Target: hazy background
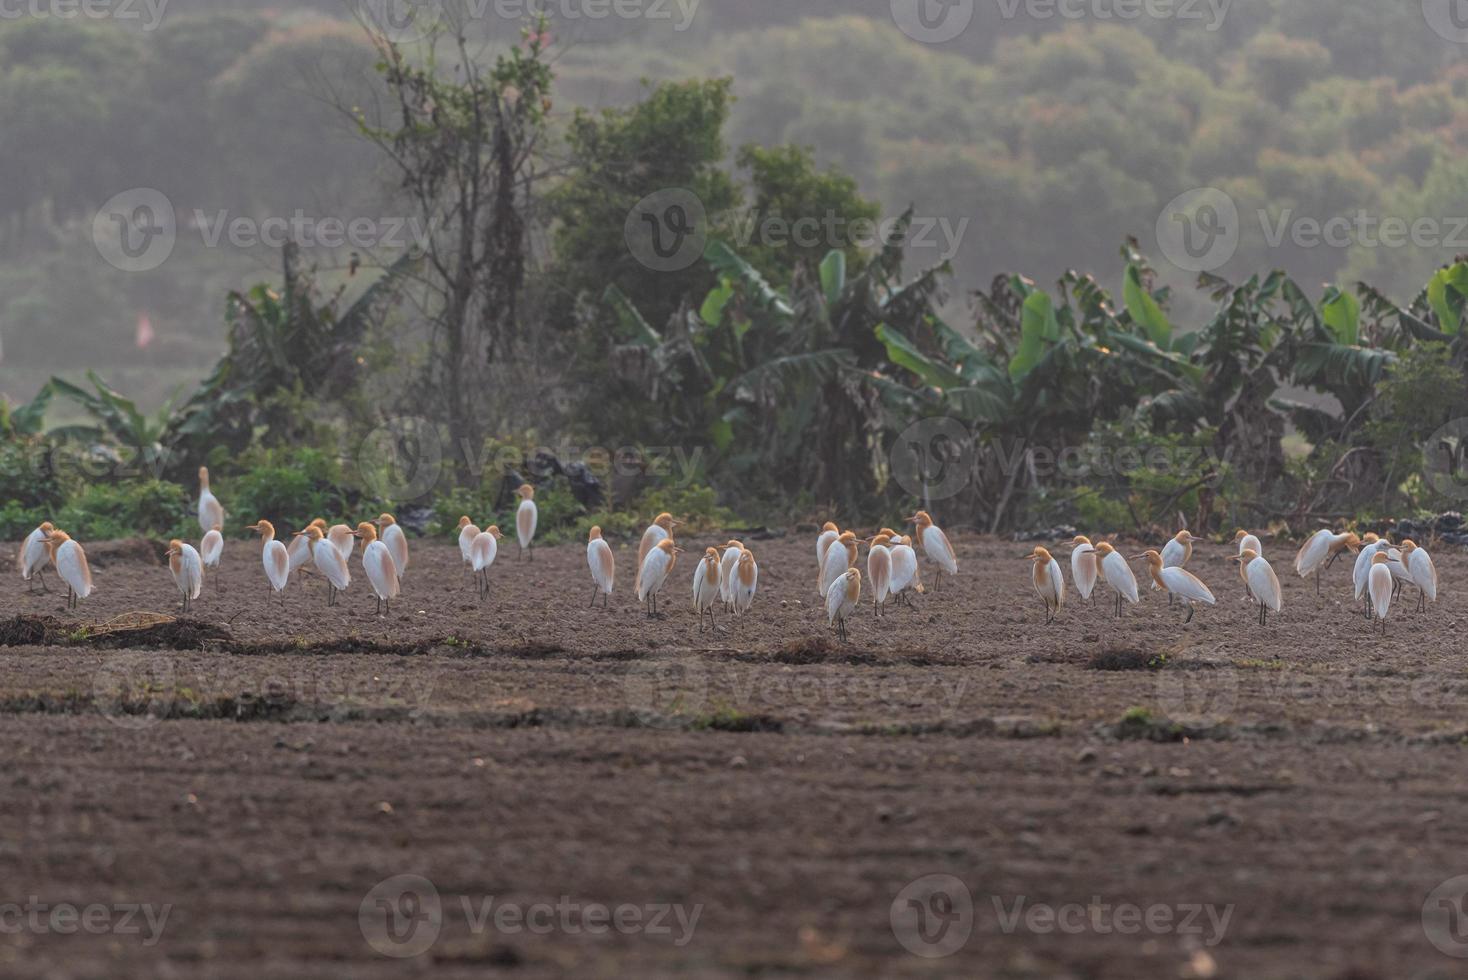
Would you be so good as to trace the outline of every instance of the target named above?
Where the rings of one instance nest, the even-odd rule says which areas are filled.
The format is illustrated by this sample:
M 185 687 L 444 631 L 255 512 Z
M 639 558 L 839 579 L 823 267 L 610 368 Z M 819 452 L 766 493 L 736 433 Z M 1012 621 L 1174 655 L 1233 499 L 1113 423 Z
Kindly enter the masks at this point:
M 643 79 L 732 76 L 738 98 L 729 143 L 810 144 L 821 163 L 844 167 L 889 215 L 906 207 L 962 233 L 954 260 L 958 290 L 982 288 L 999 272 L 1020 272 L 1046 284 L 1070 266 L 1115 282 L 1123 236 L 1136 235 L 1166 280 L 1177 286 L 1176 320 L 1190 328 L 1192 277 L 1157 254 L 1154 227 L 1167 201 L 1205 184 L 1226 190 L 1244 215 L 1239 250 L 1222 272 L 1234 277 L 1278 265 L 1309 286 L 1366 279 L 1404 303 L 1461 246 L 1269 245 L 1254 212 L 1327 220 L 1339 215 L 1438 219 L 1447 233 L 1468 209 L 1468 79 L 1463 46 L 1438 35 L 1418 0 L 1234 0 L 1218 23 L 1209 5 L 1179 0 L 1174 15 L 1116 19 L 1114 0 L 1071 4 L 1083 17 L 1032 16 L 1052 8 L 1010 0 L 976 0 L 972 22 L 953 41 L 920 44 L 898 29 L 889 0 L 701 0 L 682 31 L 683 9 L 669 0 L 666 18 L 567 19 L 549 4 L 558 54 L 555 119 L 564 123 L 575 106 L 623 105 L 640 97 Z M 141 186 L 159 189 L 186 224 L 197 209 L 209 216 L 385 218 L 404 213 L 373 152 L 338 106 L 373 103 L 380 85 L 352 7 L 343 2 L 270 4 L 171 0 L 153 30 L 141 3 L 137 19 L 0 18 L 0 393 L 26 399 L 53 373 L 73 376 L 91 366 L 147 405 L 196 380 L 223 350 L 222 312 L 226 290 L 278 277 L 278 256 L 269 248 L 210 247 L 198 230 L 184 228 L 168 261 L 148 272 L 124 272 L 103 261 L 92 241 L 92 216 L 114 194 Z M 487 58 L 517 39 L 521 22 L 491 14 L 474 25 L 485 37 Z M 347 287 L 350 249 L 316 250 L 310 256 Z M 943 249 L 918 246 L 913 260 L 929 262 Z

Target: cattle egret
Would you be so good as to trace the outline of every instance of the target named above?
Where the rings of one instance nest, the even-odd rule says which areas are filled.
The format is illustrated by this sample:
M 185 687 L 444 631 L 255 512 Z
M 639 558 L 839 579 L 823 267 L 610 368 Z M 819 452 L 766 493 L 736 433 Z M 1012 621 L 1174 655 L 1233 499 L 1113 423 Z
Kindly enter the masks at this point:
M 471 569 L 475 577 L 477 595 L 481 600 L 486 597 L 489 591 L 489 570 L 497 557 L 498 542 L 503 536 L 498 526 L 492 524 L 489 528 L 477 535 L 471 544 Z
M 640 541 L 637 562 L 637 567 L 634 578 L 634 589 L 638 594 L 641 602 L 641 569 L 648 555 L 661 541 L 671 538 L 673 529 L 680 525 L 669 513 L 662 513 L 657 516 L 653 522 L 644 532 Z
M 207 467 L 200 467 L 198 474 L 200 493 L 197 508 L 197 515 L 201 533 L 206 533 L 212 529 L 223 525 L 225 514 L 223 507 L 210 490 L 209 473 Z
M 699 627 L 702 632 L 705 615 L 709 618 L 711 630 L 715 625 L 714 608 L 720 597 L 721 567 L 718 549 L 709 547 L 695 569 L 692 586 L 692 595 L 695 610 L 699 613 Z
M 523 484 L 516 492 L 522 498 L 516 513 L 516 526 L 519 549 L 517 558 L 529 552 L 528 558 L 533 561 L 533 541 L 538 521 L 538 510 L 533 498 L 535 490 L 530 484 Z
M 1073 581 L 1082 600 L 1091 599 L 1097 581 L 1099 570 L 1095 547 L 1086 536 L 1076 536 L 1072 542 L 1073 548 L 1070 554 Z
M 45 584 L 43 574 L 44 567 L 50 559 L 50 553 L 47 547 L 47 538 L 54 530 L 54 525 L 49 521 L 45 521 L 32 531 L 24 541 L 17 556 L 17 569 L 23 579 L 28 585 L 27 591 L 33 593 L 35 589 L 33 578 L 39 580 L 43 591 L 50 592 Z
M 1302 545 L 1295 560 L 1295 568 L 1300 577 L 1315 576 L 1318 595 L 1320 592 L 1320 575 L 1322 570 L 1330 567 L 1343 551 L 1349 550 L 1354 554 L 1359 552 L 1361 541 L 1354 533 L 1334 533 L 1326 529 L 1322 529 L 1314 534 Z
M 957 564 L 956 555 L 949 540 L 943 531 L 934 524 L 929 514 L 925 511 L 919 511 L 907 521 L 916 524 L 918 533 L 916 537 L 922 548 L 924 554 L 938 566 L 939 572 L 934 575 L 934 590 L 936 591 L 939 574 L 944 571 L 950 575 L 957 575 Z
M 828 594 L 831 583 L 856 564 L 858 547 L 856 535 L 851 531 L 841 533 L 837 540 L 827 549 L 821 581 L 823 592 Z
M 720 597 L 724 604 L 726 613 L 732 612 L 733 598 L 734 572 L 741 554 L 744 550 L 742 543 L 736 540 L 730 540 L 724 547 L 720 562 Z
M 1184 567 L 1191 558 L 1193 543 L 1201 539 L 1195 538 L 1188 530 L 1182 529 L 1161 549 L 1161 555 L 1164 567 Z M 1151 586 L 1154 591 L 1163 588 L 1154 579 Z M 1174 598 L 1173 594 L 1169 592 L 1169 607 L 1173 604 Z
M 328 606 L 335 606 L 338 592 L 346 590 L 350 584 L 350 575 L 346 558 L 340 548 L 327 539 L 319 527 L 312 525 L 297 534 L 306 536 L 310 543 L 313 565 L 328 581 Z M 349 530 L 349 541 L 354 542 L 354 538 Z
M 1262 556 L 1262 545 L 1258 537 L 1244 529 L 1237 529 L 1234 539 L 1238 546 L 1237 554 L 1241 555 L 1246 550 L 1253 550 L 1257 556 Z
M 828 617 L 828 626 L 833 625 L 837 628 L 839 637 L 844 643 L 847 639 L 846 621 L 859 604 L 862 578 L 859 569 L 852 567 L 832 583 L 827 593 L 826 606 Z
M 746 549 L 741 552 L 735 574 L 735 581 L 732 592 L 734 615 L 742 615 L 750 609 L 756 593 L 758 576 L 758 568 L 754 555 Z
M 598 595 L 604 596 L 603 603 L 605 608 L 614 589 L 615 575 L 615 559 L 609 544 L 604 540 L 600 526 L 594 526 L 590 529 L 587 550 L 587 559 L 594 585 L 590 606 L 594 607 Z
M 920 579 L 919 563 L 910 536 L 892 537 L 895 543 L 891 546 L 892 558 L 892 579 L 888 594 L 904 604 L 911 606 L 910 593 L 923 594 L 924 588 Z M 884 529 L 884 534 L 890 533 Z
M 1261 627 L 1267 625 L 1267 616 L 1270 611 L 1277 613 L 1282 609 L 1282 595 L 1280 585 L 1272 566 L 1266 560 L 1250 549 L 1246 549 L 1241 555 L 1233 556 L 1230 560 L 1239 562 L 1245 573 L 1245 581 L 1253 598 L 1260 603 L 1259 614 L 1259 623 Z
M 1388 567 L 1394 581 L 1394 599 L 1398 596 L 1405 585 L 1414 584 L 1411 573 L 1403 559 L 1403 554 L 1399 549 L 1389 547 L 1383 552 L 1388 558 Z
M 890 548 L 892 538 L 886 534 L 880 534 L 869 540 L 868 573 L 873 594 L 873 604 L 874 618 L 884 614 L 885 603 L 890 593 L 892 581 L 893 558 Z
M 840 530 L 836 524 L 828 521 L 824 524 L 816 543 L 817 565 L 817 591 L 824 599 L 826 592 L 825 563 L 829 548 L 840 538 Z
M 1419 592 L 1417 611 L 1425 612 L 1427 602 L 1436 602 L 1438 587 L 1438 575 L 1429 553 L 1409 539 L 1402 543 L 1401 551 L 1404 564 Z
M 1184 625 L 1190 622 L 1195 612 L 1194 603 L 1201 602 L 1207 605 L 1216 605 L 1215 597 L 1202 581 L 1180 566 L 1165 566 L 1163 556 L 1154 549 L 1133 557 L 1132 560 L 1145 559 L 1149 565 L 1149 573 L 1155 588 L 1159 588 L 1184 601 L 1189 610 Z
M 179 540 L 175 539 L 170 541 L 167 553 L 170 569 L 174 580 L 183 598 L 183 612 L 187 615 L 192 601 L 198 598 L 202 590 L 203 574 L 203 566 L 200 554 L 194 547 Z
M 1354 599 L 1363 601 L 1363 616 L 1367 619 L 1371 619 L 1370 600 L 1367 593 L 1370 571 L 1374 557 L 1378 553 L 1384 553 L 1390 546 L 1389 542 L 1381 540 L 1375 533 L 1369 532 L 1363 537 L 1363 545 L 1358 553 L 1354 564 L 1353 573 Z
M 78 601 L 89 597 L 93 590 L 92 578 L 85 554 L 80 544 L 75 541 L 64 531 L 54 530 L 46 537 L 52 563 L 56 568 L 59 576 L 68 586 L 67 604 L 70 609 L 76 608 Z
M 404 576 L 409 560 L 408 543 L 405 533 L 392 514 L 383 512 L 375 522 L 381 541 L 392 557 L 398 581 Z
M 288 550 L 282 542 L 275 540 L 276 531 L 272 523 L 265 520 L 261 520 L 254 525 L 250 525 L 246 529 L 258 532 L 263 540 L 262 563 L 271 591 L 281 594 L 284 603 L 283 592 L 289 583 L 290 561 Z
M 302 533 L 293 537 L 287 548 L 289 560 L 289 568 L 292 574 L 312 563 L 311 540 Z M 311 522 L 309 526 L 316 527 L 325 533 L 327 526 L 324 519 L 318 518 Z
M 1115 612 L 1116 619 L 1121 617 L 1123 600 L 1135 604 L 1139 603 L 1138 585 L 1133 572 L 1122 555 L 1107 541 L 1095 546 L 1100 559 L 1100 575 L 1116 593 Z
M 212 569 L 215 575 L 215 585 L 218 589 L 218 577 L 224 544 L 221 526 L 215 526 L 204 535 L 198 550 L 206 573 Z
M 1026 560 L 1032 561 L 1032 584 L 1035 592 L 1045 605 L 1047 625 L 1053 622 L 1063 606 L 1064 596 L 1064 582 L 1059 564 L 1046 548 L 1036 547 L 1031 556 L 1026 556 Z
M 334 546 L 342 558 L 344 563 L 349 562 L 353 554 L 356 542 L 355 531 L 349 524 L 338 524 L 330 527 L 326 532 L 326 536 L 330 544 Z M 314 542 L 312 548 L 313 560 L 316 553 Z
M 354 535 L 363 541 L 362 563 L 372 591 L 377 601 L 375 615 L 381 615 L 385 611 L 390 616 L 390 601 L 398 596 L 400 590 L 399 575 L 392 552 L 385 542 L 378 539 L 376 523 L 362 521 Z
M 655 618 L 659 615 L 656 610 L 657 593 L 665 584 L 676 562 L 677 555 L 683 552 L 676 548 L 672 539 L 668 537 L 659 541 L 649 552 L 642 565 L 638 579 L 637 595 L 639 603 L 646 603 L 648 607 L 648 618 Z
M 1381 622 L 1383 636 L 1386 631 L 1386 621 L 1389 615 L 1394 586 L 1393 576 L 1390 567 L 1390 558 L 1386 554 L 1379 552 L 1373 557 L 1368 587 L 1373 615 Z
M 473 540 L 482 530 L 474 524 L 468 516 L 462 516 L 458 523 L 458 541 L 462 559 L 465 565 L 471 565 L 470 546 Z

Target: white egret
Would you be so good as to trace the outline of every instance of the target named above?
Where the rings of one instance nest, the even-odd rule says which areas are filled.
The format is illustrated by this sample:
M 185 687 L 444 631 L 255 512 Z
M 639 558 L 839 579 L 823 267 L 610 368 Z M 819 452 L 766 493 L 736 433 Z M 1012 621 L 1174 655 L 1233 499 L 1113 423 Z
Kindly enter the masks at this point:
M 202 590 L 203 574 L 203 566 L 200 553 L 191 545 L 176 539 L 170 541 L 167 553 L 172 576 L 183 598 L 182 608 L 185 615 L 189 612 L 191 602 L 199 597 Z
M 34 579 L 39 580 L 43 591 L 50 592 L 44 583 L 43 569 L 50 560 L 50 552 L 47 546 L 47 537 L 55 530 L 51 521 L 45 521 L 31 531 L 22 544 L 17 556 L 17 570 L 28 585 L 27 592 L 35 592 Z
M 390 601 L 399 595 L 400 589 L 399 575 L 392 552 L 385 542 L 378 539 L 376 523 L 362 521 L 354 535 L 363 541 L 362 565 L 372 591 L 377 601 L 375 615 L 391 614 Z
M 1137 581 L 1125 558 L 1107 541 L 1095 546 L 1100 560 L 1100 575 L 1116 593 L 1115 618 L 1121 618 L 1123 600 L 1136 605 L 1140 601 Z
M 1142 554 L 1133 556 L 1132 560 L 1145 559 L 1149 566 L 1149 573 L 1155 587 L 1167 591 L 1170 597 L 1174 596 L 1184 601 L 1188 608 L 1188 614 L 1184 622 L 1185 626 L 1194 617 L 1195 603 L 1200 602 L 1206 605 L 1216 605 L 1216 599 L 1204 583 L 1193 574 L 1180 566 L 1165 566 L 1163 556 L 1153 549 Z
M 699 615 L 699 629 L 703 632 L 705 615 L 709 618 L 709 628 L 713 629 L 715 625 L 715 606 L 720 597 L 721 569 L 719 550 L 710 546 L 695 568 L 692 586 L 692 595 L 694 607 Z
M 533 498 L 535 491 L 531 485 L 525 484 L 518 488 L 517 493 L 521 498 L 516 514 L 517 541 L 520 549 L 517 556 L 528 554 L 529 560 L 533 560 L 533 541 L 538 522 L 538 510 Z
M 1300 548 L 1295 561 L 1295 569 L 1301 578 L 1315 575 L 1317 594 L 1320 594 L 1320 576 L 1323 569 L 1328 569 L 1343 551 L 1349 550 L 1353 554 L 1359 553 L 1361 539 L 1354 533 L 1334 533 L 1327 529 L 1321 529 L 1309 538 Z
M 846 625 L 847 620 L 857 607 L 860 601 L 862 576 L 858 568 L 852 567 L 834 581 L 827 592 L 826 605 L 828 616 L 828 626 L 834 625 L 838 631 L 839 638 L 844 642 L 848 639 Z
M 915 524 L 918 532 L 916 537 L 922 548 L 925 555 L 937 565 L 939 571 L 934 575 L 934 591 L 936 591 L 938 580 L 943 571 L 954 577 L 957 573 L 957 563 L 956 554 L 946 534 L 934 524 L 929 514 L 925 511 L 919 511 L 907 521 Z
M 648 604 L 648 618 L 656 618 L 657 593 L 665 584 L 676 562 L 677 556 L 683 552 L 675 546 L 672 538 L 668 537 L 661 540 L 649 551 L 640 570 L 637 592 L 638 602 Z
M 1025 557 L 1025 560 L 1032 561 L 1032 585 L 1036 594 L 1045 605 L 1047 626 L 1054 621 L 1063 607 L 1065 586 L 1059 563 L 1048 550 L 1042 547 L 1036 547 L 1031 555 Z
M 1259 623 L 1261 627 L 1267 625 L 1267 614 L 1272 611 L 1278 613 L 1282 607 L 1282 593 L 1278 579 L 1269 562 L 1250 549 L 1246 549 L 1242 554 L 1233 556 L 1230 560 L 1239 562 L 1244 570 L 1246 583 L 1253 598 L 1260 603 L 1259 614 Z
M 590 605 L 594 607 L 598 595 L 603 596 L 603 606 L 607 604 L 614 588 L 615 576 L 615 558 L 609 544 L 604 540 L 600 526 L 594 526 L 590 529 L 587 548 L 587 561 L 594 584 Z

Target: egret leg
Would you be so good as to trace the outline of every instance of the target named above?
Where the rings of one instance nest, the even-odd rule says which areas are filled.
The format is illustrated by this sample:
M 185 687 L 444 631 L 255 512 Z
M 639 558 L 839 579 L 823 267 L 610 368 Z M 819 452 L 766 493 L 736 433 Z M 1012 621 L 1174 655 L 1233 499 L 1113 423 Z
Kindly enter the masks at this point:
M 591 595 L 591 599 L 589 604 L 589 608 L 594 608 L 597 596 L 599 589 L 595 586 Z
M 1184 625 L 1188 625 L 1193 617 L 1195 612 L 1195 608 L 1190 602 L 1188 605 L 1188 614 L 1184 621 Z

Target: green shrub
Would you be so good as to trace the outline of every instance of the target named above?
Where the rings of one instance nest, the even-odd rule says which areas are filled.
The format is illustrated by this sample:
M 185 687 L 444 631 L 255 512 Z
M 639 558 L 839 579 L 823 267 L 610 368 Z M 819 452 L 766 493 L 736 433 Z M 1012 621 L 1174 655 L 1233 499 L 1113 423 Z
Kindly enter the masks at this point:
M 243 527 L 263 518 L 275 524 L 280 534 L 299 529 L 319 516 L 333 522 L 349 522 L 353 514 L 364 520 L 378 515 L 382 505 L 348 482 L 336 456 L 319 449 L 291 449 L 255 450 L 242 459 L 243 472 L 216 482 L 216 491 L 230 516 L 226 532 L 238 536 L 243 535 Z
M 177 537 L 191 540 L 200 537 L 193 504 L 184 490 L 178 485 L 157 480 L 92 484 L 65 504 L 56 515 L 55 523 L 74 537 L 83 540 L 105 540 L 144 536 L 159 538 Z
M 0 540 L 13 541 L 22 539 L 38 526 L 43 521 L 50 519 L 55 515 L 51 511 L 28 507 L 18 501 L 12 500 L 0 507 Z

